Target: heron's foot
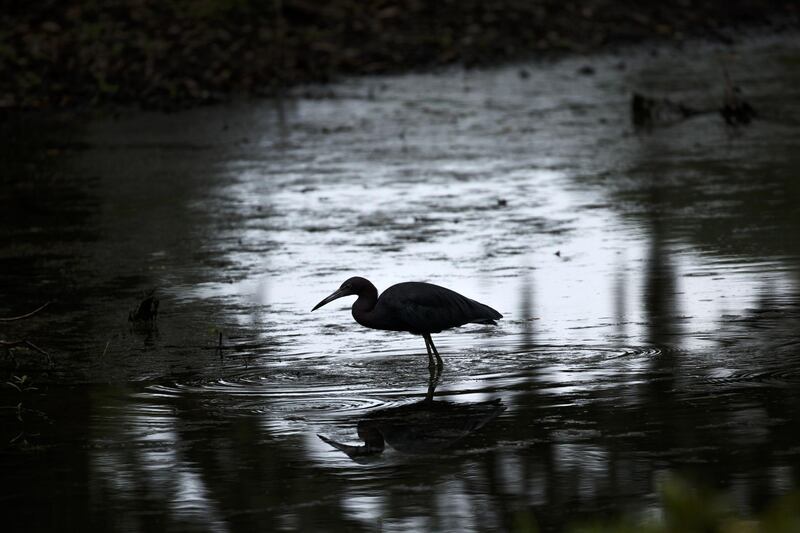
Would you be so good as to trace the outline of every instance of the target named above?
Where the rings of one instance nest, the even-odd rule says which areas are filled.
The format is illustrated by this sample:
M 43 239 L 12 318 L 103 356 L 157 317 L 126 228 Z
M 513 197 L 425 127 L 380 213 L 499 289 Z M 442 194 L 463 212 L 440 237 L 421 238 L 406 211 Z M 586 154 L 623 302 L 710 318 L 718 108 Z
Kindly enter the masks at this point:
M 437 375 L 441 373 L 443 369 L 443 363 L 440 358 L 439 360 L 435 362 L 434 362 L 432 358 L 429 362 L 428 369 L 433 375 L 434 371 Z
M 441 368 L 437 366 L 429 366 L 429 375 L 428 388 L 426 393 L 425 400 L 429 402 L 433 400 L 434 393 L 437 386 L 439 382 L 441 374 Z

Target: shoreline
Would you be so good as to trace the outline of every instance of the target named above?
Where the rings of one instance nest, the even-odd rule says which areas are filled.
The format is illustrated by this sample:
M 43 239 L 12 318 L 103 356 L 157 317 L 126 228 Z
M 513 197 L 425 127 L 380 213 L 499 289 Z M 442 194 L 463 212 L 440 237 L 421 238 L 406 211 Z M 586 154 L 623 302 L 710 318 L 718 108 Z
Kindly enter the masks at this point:
M 793 3 L 772 1 L 702 2 L 671 0 L 657 6 L 620 6 L 615 3 L 591 0 L 566 5 L 550 0 L 534 4 L 506 0 L 488 4 L 475 1 L 426 4 L 411 0 L 386 5 L 376 0 L 361 2 L 338 0 L 321 9 L 305 0 L 277 0 L 265 8 L 250 1 L 208 0 L 203 11 L 190 12 L 181 0 L 157 4 L 133 0 L 119 0 L 108 9 L 53 2 L 35 11 L 0 15 L 0 35 L 4 36 L 0 59 L 0 116 L 20 111 L 114 109 L 132 107 L 149 110 L 172 111 L 233 100 L 246 96 L 274 96 L 296 86 L 327 83 L 349 76 L 425 71 L 456 66 L 467 68 L 541 59 L 545 60 L 641 46 L 678 46 L 698 40 L 733 45 L 742 34 L 792 32 L 800 28 L 798 8 Z

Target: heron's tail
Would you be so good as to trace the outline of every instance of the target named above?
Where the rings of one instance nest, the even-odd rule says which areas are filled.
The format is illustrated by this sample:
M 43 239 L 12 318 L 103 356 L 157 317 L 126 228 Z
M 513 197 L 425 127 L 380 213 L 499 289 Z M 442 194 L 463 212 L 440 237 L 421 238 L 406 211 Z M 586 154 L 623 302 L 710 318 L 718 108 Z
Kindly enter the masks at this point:
M 496 325 L 496 320 L 502 319 L 502 314 L 490 307 L 482 303 L 473 301 L 474 303 L 475 317 L 471 322 L 475 323 Z

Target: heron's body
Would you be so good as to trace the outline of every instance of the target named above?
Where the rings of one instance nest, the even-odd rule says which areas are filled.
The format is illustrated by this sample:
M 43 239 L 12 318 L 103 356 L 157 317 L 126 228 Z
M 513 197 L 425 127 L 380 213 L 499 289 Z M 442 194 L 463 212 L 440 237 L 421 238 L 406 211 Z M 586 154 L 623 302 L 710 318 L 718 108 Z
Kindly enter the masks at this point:
M 442 369 L 442 361 L 429 335 L 469 323 L 496 324 L 495 320 L 502 318 L 500 313 L 486 305 L 466 297 L 446 288 L 432 284 L 419 282 L 405 282 L 391 286 L 379 296 L 374 284 L 363 278 L 355 277 L 345 281 L 339 289 L 314 307 L 312 311 L 333 300 L 348 295 L 358 295 L 352 307 L 352 315 L 359 324 L 368 328 L 395 331 L 404 331 L 423 336 L 425 340 L 431 366 L 433 366 L 433 354 L 436 354 L 437 368 Z

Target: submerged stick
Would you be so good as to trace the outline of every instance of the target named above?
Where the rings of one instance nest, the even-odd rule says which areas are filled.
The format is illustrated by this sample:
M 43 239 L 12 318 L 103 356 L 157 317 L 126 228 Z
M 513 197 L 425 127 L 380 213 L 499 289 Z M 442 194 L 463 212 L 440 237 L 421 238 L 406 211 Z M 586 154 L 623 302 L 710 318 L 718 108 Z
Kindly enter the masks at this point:
M 42 305 L 38 308 L 26 314 L 13 317 L 4 318 L 0 318 L 0 322 L 10 322 L 25 319 L 35 315 L 47 307 L 51 302 L 49 301 Z

